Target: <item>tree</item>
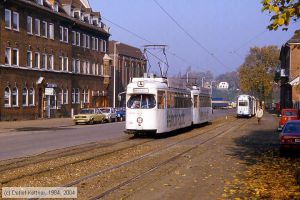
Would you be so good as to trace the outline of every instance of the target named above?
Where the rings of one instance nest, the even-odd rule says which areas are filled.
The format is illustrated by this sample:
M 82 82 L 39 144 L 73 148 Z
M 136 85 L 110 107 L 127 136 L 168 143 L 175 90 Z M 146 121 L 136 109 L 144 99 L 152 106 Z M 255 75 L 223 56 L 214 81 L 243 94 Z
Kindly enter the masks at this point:
M 268 12 L 272 14 L 271 19 L 270 18 L 271 23 L 268 27 L 269 30 L 276 30 L 280 27 L 285 27 L 281 29 L 283 30 L 287 30 L 289 28 L 287 28 L 291 21 L 296 21 L 299 19 L 300 15 L 300 4 L 299 0 L 262 0 L 262 2 L 261 2 L 263 6 L 262 11 L 264 12 Z
M 246 58 L 244 62 L 240 67 L 239 70 L 240 88 L 242 91 L 255 96 L 263 101 L 272 93 L 273 86 L 273 82 L 278 64 L 279 64 L 279 50 L 277 46 L 267 46 L 261 48 L 257 47 L 251 48 L 249 53 Z

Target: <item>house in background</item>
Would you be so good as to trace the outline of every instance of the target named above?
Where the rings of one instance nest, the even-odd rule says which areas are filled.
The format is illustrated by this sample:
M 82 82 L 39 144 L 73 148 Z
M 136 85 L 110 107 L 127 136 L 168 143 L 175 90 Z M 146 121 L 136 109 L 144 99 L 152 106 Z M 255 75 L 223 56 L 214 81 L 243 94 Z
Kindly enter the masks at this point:
M 220 82 L 218 85 L 218 89 L 222 89 L 227 90 L 229 89 L 229 84 L 226 82 Z
M 82 107 L 108 106 L 108 86 L 110 82 L 109 67 L 108 51 L 108 40 L 110 35 L 107 28 L 101 21 L 101 16 L 99 12 L 94 12 L 90 6 L 87 0 L 1 0 L 0 9 L 1 13 L 0 20 L 0 88 L 0 120 L 15 120 L 69 116 L 73 113 L 77 114 Z
M 133 77 L 143 77 L 144 73 L 147 72 L 147 61 L 145 57 L 140 49 L 126 44 L 115 41 L 109 41 L 109 56 L 113 59 L 112 63 L 111 72 L 111 83 L 109 87 L 109 98 L 110 106 L 115 107 L 125 107 L 125 94 L 126 88 L 128 84 Z M 115 71 L 115 85 L 114 82 L 114 69 Z
M 299 107 L 300 98 L 298 89 L 299 87 L 300 62 L 300 30 L 297 30 L 289 41 L 282 46 L 280 54 L 280 69 L 280 105 L 281 109 L 284 108 Z

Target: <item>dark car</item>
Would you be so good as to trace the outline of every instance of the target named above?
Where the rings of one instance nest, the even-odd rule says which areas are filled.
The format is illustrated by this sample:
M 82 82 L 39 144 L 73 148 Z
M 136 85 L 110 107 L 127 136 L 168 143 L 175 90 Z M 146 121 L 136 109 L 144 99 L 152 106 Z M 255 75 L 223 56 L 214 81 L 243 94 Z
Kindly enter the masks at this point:
M 117 108 L 116 111 L 116 113 L 118 121 L 124 121 L 126 117 L 126 109 L 124 108 Z
M 278 130 L 282 130 L 282 129 L 287 122 L 291 120 L 299 120 L 299 113 L 297 109 L 283 109 L 281 112 L 281 117 L 279 122 L 279 126 Z
M 286 123 L 280 135 L 280 152 L 281 154 L 286 152 L 287 150 L 294 149 L 300 149 L 300 120 L 291 120 Z

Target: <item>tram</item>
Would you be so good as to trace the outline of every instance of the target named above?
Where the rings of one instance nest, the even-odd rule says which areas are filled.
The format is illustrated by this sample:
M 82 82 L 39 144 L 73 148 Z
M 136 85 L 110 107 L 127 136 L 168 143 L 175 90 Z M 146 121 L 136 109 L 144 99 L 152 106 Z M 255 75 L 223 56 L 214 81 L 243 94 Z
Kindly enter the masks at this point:
M 237 105 L 237 117 L 251 117 L 255 115 L 256 114 L 257 104 L 255 97 L 248 95 L 243 94 L 245 95 L 240 95 L 238 96 Z
M 195 86 L 194 85 L 191 91 L 191 96 L 193 105 L 192 106 L 193 124 L 195 124 L 195 125 L 204 123 L 208 122 L 212 120 L 212 100 L 210 90 L 206 88 L 199 88 Z
M 177 88 L 171 86 L 169 80 L 164 78 L 147 77 L 141 78 L 133 78 L 130 84 L 128 84 L 126 94 L 126 133 L 132 134 L 147 133 L 164 133 L 191 126 L 193 124 L 198 124 L 210 120 L 211 114 L 211 101 L 209 101 L 209 95 L 198 89 Z M 192 104 L 192 97 L 194 98 Z M 194 119 L 194 112 L 196 117 Z
M 182 89 L 169 87 L 167 78 L 158 78 L 151 77 L 147 78 L 133 78 L 131 83 L 129 83 L 127 87 L 126 100 L 127 103 L 126 108 L 126 133 L 160 133 L 167 132 L 191 126 L 192 122 L 192 116 L 190 92 L 186 89 Z

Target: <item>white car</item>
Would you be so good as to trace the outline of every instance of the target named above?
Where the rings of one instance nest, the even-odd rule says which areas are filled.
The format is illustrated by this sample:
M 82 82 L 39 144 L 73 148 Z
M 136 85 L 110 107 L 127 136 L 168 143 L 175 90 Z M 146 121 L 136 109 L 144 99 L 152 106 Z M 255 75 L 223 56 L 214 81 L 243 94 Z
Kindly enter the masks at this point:
M 106 122 L 116 122 L 117 120 L 117 116 L 115 111 L 114 108 L 108 107 L 106 108 L 100 108 L 98 109 L 102 112 L 101 113 L 105 115 Z

